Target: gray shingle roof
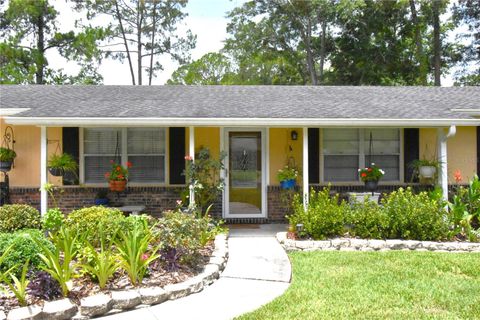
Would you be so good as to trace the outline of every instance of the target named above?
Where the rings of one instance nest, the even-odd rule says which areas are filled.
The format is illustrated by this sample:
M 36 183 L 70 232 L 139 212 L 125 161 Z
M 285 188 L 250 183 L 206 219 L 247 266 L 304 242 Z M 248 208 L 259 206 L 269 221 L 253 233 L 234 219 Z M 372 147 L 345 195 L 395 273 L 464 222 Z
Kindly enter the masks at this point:
M 471 115 L 450 110 L 453 109 L 480 109 L 480 87 L 381 87 L 365 86 L 361 87 L 333 86 L 150 86 L 27 86 L 5 85 L 0 87 L 0 108 L 31 108 L 14 116 L 19 117 L 59 117 L 146 118 L 258 118 L 287 119 L 292 118 L 323 119 L 471 119 Z

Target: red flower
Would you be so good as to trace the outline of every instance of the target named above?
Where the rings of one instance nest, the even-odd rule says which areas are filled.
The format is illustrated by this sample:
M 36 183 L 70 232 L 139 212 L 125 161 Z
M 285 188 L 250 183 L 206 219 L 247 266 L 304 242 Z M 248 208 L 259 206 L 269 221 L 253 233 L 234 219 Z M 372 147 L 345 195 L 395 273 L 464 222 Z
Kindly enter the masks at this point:
M 119 166 L 117 166 L 116 169 L 117 172 L 120 172 L 121 171 L 121 167 Z
M 461 173 L 462 172 L 458 169 L 454 171 L 454 178 L 457 184 L 461 182 L 463 179 Z
M 371 172 L 372 170 L 372 168 L 368 168 L 368 171 Z
M 129 169 L 130 168 L 132 167 L 132 163 L 129 161 L 127 161 L 126 165 Z
M 110 172 L 107 172 L 107 174 L 106 172 L 104 176 L 106 176 L 104 177 L 108 179 L 110 176 L 111 175 Z
M 366 177 L 367 175 L 364 171 L 362 174 L 361 172 L 361 177 Z
M 124 178 L 123 174 L 119 174 L 118 177 L 120 180 L 123 180 Z

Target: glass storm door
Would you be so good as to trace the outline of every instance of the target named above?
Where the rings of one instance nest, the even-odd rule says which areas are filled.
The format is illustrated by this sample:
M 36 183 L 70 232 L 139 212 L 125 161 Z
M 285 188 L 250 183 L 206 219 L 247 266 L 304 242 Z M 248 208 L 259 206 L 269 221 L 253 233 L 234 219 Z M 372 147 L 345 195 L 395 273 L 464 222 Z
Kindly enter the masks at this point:
M 263 217 L 263 187 L 264 183 L 263 166 L 264 162 L 262 150 L 262 131 L 227 131 L 228 147 L 228 182 L 226 198 L 227 202 L 226 217 L 252 218 L 250 217 Z

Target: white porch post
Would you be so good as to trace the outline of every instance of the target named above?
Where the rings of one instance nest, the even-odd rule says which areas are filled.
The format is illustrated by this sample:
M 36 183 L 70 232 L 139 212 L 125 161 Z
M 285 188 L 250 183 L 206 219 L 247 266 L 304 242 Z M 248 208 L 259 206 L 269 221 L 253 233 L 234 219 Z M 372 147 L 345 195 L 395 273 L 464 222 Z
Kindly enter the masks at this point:
M 190 125 L 189 130 L 189 155 L 193 162 L 195 159 L 195 136 L 194 127 Z M 189 206 L 192 207 L 195 205 L 195 197 L 194 188 L 193 184 L 190 184 L 189 189 Z
M 449 129 L 447 134 L 443 128 L 437 128 L 437 153 L 438 151 L 437 157 L 439 162 L 440 168 L 438 175 L 438 183 L 441 187 L 444 200 L 448 200 L 448 175 L 447 152 L 447 139 L 454 136 L 456 133 L 456 128 L 453 124 Z
M 40 156 L 40 175 L 41 209 L 41 213 L 42 215 L 46 214 L 48 207 L 48 199 L 47 192 L 44 188 L 44 186 L 47 182 L 47 128 L 44 126 L 40 126 L 40 145 L 41 149 Z
M 309 194 L 309 173 L 308 162 L 309 158 L 308 145 L 308 128 L 304 126 L 303 131 L 303 166 L 302 170 L 303 174 L 303 201 L 304 209 L 306 210 L 308 206 Z

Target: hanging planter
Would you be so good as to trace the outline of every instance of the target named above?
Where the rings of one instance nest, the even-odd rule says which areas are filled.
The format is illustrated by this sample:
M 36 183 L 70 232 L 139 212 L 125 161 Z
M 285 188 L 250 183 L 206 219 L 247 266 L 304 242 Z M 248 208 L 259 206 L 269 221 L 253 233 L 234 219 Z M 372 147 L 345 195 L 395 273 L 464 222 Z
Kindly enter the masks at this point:
M 290 180 L 286 180 L 280 181 L 280 185 L 282 189 L 293 189 L 296 185 L 296 180 L 294 179 L 288 179 Z
M 373 193 L 373 192 L 377 190 L 378 186 L 378 180 L 368 180 L 370 181 L 365 181 L 365 189 L 368 191 Z
M 65 173 L 70 172 L 76 174 L 78 167 L 77 163 L 71 155 L 64 153 L 60 154 L 55 154 L 51 155 L 48 164 L 48 170 L 52 175 L 57 177 L 65 175 Z
M 7 172 L 11 170 L 13 162 L 16 156 L 16 154 L 14 150 L 8 148 L 0 147 L 0 171 Z
M 114 192 L 123 192 L 126 188 L 127 181 L 125 180 L 119 180 L 121 181 L 114 180 L 110 180 L 109 183 L 109 189 Z

